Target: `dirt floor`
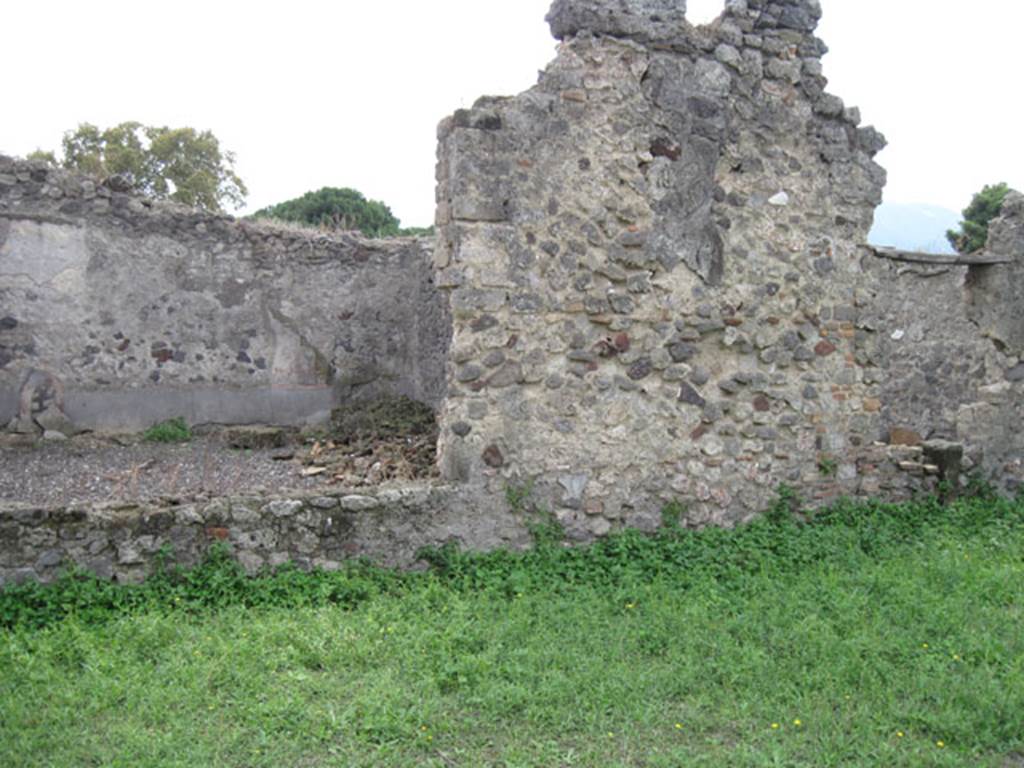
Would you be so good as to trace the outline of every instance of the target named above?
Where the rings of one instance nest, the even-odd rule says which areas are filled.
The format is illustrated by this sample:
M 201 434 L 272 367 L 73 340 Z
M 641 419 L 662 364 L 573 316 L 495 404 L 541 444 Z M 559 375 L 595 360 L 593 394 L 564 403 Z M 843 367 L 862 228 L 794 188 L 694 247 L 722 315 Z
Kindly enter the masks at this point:
M 200 430 L 185 443 L 148 442 L 142 435 L 120 436 L 81 435 L 58 442 L 12 438 L 0 442 L 0 500 L 50 506 L 83 502 L 172 498 L 184 501 L 239 494 L 274 494 L 334 487 L 355 488 L 432 477 L 435 473 L 436 431 L 432 413 L 392 401 L 385 406 L 367 406 L 337 411 L 330 427 L 306 433 L 276 428 L 216 428 Z

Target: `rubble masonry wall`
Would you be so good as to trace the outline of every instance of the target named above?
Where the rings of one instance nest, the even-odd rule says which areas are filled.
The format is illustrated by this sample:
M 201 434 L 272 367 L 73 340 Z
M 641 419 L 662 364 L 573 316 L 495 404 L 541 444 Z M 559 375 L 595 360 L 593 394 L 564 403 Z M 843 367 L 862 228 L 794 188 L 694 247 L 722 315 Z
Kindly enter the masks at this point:
M 191 423 L 255 423 L 298 424 L 323 420 L 333 405 L 354 398 L 401 394 L 436 406 L 443 394 L 445 358 L 449 335 L 446 298 L 434 288 L 428 239 L 371 240 L 240 221 L 175 205 L 136 198 L 89 179 L 40 164 L 0 157 L 0 423 L 27 430 L 45 426 L 61 427 L 51 411 L 60 409 L 78 429 L 139 430 L 168 417 L 183 416 Z

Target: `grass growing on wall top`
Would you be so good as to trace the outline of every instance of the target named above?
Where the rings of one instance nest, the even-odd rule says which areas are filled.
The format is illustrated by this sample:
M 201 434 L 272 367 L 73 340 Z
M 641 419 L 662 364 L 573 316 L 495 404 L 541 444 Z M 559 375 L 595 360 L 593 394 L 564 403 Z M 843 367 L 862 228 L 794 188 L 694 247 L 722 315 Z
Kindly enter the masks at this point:
M 626 533 L 586 548 L 566 550 L 547 539 L 532 553 L 469 555 L 449 548 L 429 554 L 435 568 L 427 574 L 396 574 L 359 565 L 335 574 L 289 572 L 248 580 L 219 555 L 197 571 L 161 575 L 142 587 L 113 587 L 77 577 L 53 588 L 19 587 L 0 596 L 0 752 L 0 765 L 284 766 L 289 765 L 398 766 L 1012 766 L 1024 747 L 1024 503 L 978 498 L 952 504 L 839 505 L 805 525 L 792 520 L 783 504 L 756 524 L 732 531 L 685 531 L 673 525 L 654 538 Z

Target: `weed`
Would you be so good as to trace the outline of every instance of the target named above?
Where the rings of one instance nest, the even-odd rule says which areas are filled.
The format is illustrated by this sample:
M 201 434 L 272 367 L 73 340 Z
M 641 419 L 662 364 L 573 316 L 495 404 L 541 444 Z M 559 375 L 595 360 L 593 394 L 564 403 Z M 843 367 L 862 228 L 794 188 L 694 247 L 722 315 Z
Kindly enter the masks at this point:
M 505 496 L 507 504 L 513 513 L 521 514 L 528 511 L 528 504 L 532 497 L 534 486 L 533 481 L 529 480 L 524 483 L 519 485 L 513 484 L 507 484 L 505 488 Z
M 552 512 L 542 509 L 535 509 L 531 520 L 526 526 L 536 548 L 541 549 L 547 549 L 561 546 L 565 540 L 566 534 L 563 526 Z
M 818 461 L 817 468 L 819 473 L 822 477 L 829 478 L 835 477 L 838 471 L 838 463 L 833 457 L 823 456 Z
M 148 442 L 167 443 L 183 443 L 192 440 L 192 432 L 183 417 L 175 417 L 153 425 L 143 433 L 143 439 Z
M 764 514 L 765 519 L 774 525 L 781 525 L 793 522 L 794 516 L 801 512 L 802 501 L 795 489 L 785 484 L 780 484 L 777 490 L 777 499 Z
M 527 529 L 536 547 L 545 548 L 560 545 L 565 539 L 565 529 L 552 512 L 537 505 L 533 498 L 534 484 L 531 479 L 519 485 L 511 484 L 506 485 L 505 492 L 506 501 L 511 511 L 516 514 L 525 516 Z
M 685 506 L 680 501 L 672 501 L 665 505 L 661 511 L 661 525 L 663 529 L 673 530 L 679 529 L 686 512 Z
M 986 477 L 980 470 L 976 470 L 968 474 L 966 485 L 963 492 L 966 497 L 984 500 L 990 500 L 998 498 L 999 494 L 997 490 L 988 477 Z

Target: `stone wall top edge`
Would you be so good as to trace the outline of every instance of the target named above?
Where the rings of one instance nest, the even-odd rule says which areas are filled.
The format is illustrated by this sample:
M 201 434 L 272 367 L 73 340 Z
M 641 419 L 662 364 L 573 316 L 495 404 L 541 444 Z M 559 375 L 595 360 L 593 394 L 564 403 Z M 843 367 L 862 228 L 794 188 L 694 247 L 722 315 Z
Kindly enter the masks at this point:
M 88 174 L 53 167 L 45 162 L 0 155 L 0 217 L 15 220 L 24 219 L 55 223 L 107 222 L 149 229 L 174 229 L 178 234 L 188 227 L 199 237 L 209 231 L 220 232 L 233 230 L 244 239 L 306 244 L 328 249 L 357 249 L 384 252 L 396 252 L 410 247 L 429 248 L 433 246 L 433 237 L 409 236 L 386 238 L 368 238 L 357 232 L 328 232 L 267 220 L 241 219 L 229 214 L 211 212 L 169 201 L 161 201 L 113 188 L 117 182 Z M 108 201 L 98 208 L 85 204 L 97 199 Z
M 453 134 L 461 130 L 501 131 L 492 124 L 494 115 L 520 108 L 545 90 L 545 76 L 573 45 L 612 45 L 658 54 L 673 54 L 694 60 L 706 59 L 717 63 L 732 50 L 738 56 L 748 51 L 766 60 L 795 58 L 805 63 L 804 80 L 811 85 L 806 95 L 812 106 L 812 115 L 808 125 L 839 124 L 853 129 L 853 143 L 869 158 L 874 158 L 888 143 L 885 135 L 874 126 L 863 123 L 859 108 L 845 104 L 841 97 L 828 91 L 820 59 L 828 51 L 827 44 L 812 34 L 821 12 L 817 0 L 778 0 L 770 3 L 757 0 L 733 0 L 727 2 L 721 16 L 709 25 L 693 26 L 688 21 L 676 26 L 673 40 L 667 41 L 650 36 L 601 32 L 585 29 L 565 37 L 557 55 L 541 73 L 537 84 L 518 94 L 480 97 L 468 108 L 456 110 L 438 123 L 437 138 L 442 145 Z M 784 26 L 764 25 L 765 14 L 776 13 L 779 7 L 788 12 L 799 11 L 807 15 L 809 27 L 803 30 Z M 563 5 L 616 5 L 612 0 L 567 0 Z M 780 37 L 771 45 L 761 42 L 766 35 Z M 624 4 L 655 2 L 660 0 L 624 0 Z M 775 76 L 766 72 L 757 79 L 768 82 Z M 560 4 L 556 2 L 547 20 Z
M 440 496 L 456 495 L 466 490 L 463 486 L 435 480 L 397 485 L 387 485 L 370 488 L 337 488 L 309 490 L 300 489 L 293 492 L 261 495 L 237 495 L 172 499 L 162 498 L 100 502 L 73 502 L 49 505 L 0 500 L 0 522 L 43 522 L 55 516 L 73 514 L 81 516 L 83 520 L 133 520 L 152 513 L 171 512 L 189 507 L 204 507 L 213 505 L 258 504 L 262 507 L 273 503 L 294 501 L 326 511 L 336 511 L 333 507 L 315 502 L 327 499 L 336 501 L 342 511 L 354 512 L 379 510 L 394 505 L 402 506 Z
M 723 0 L 720 13 L 711 24 L 693 24 L 687 17 L 687 0 L 554 0 L 546 17 L 555 39 L 564 40 L 580 34 L 598 34 L 686 48 L 694 44 L 707 29 L 725 23 L 740 23 L 759 33 L 792 33 L 811 36 L 822 17 L 820 0 Z

